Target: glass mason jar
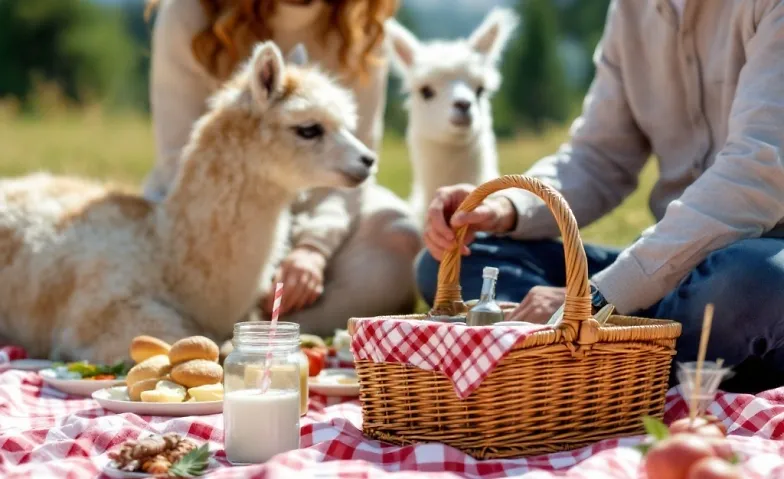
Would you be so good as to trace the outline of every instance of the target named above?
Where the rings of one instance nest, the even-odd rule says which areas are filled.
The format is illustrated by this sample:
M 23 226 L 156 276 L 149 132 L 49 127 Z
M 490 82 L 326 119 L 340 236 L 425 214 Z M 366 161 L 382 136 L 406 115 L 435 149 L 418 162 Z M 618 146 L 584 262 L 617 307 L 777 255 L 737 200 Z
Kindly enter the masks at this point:
M 307 401 L 307 389 L 302 387 L 301 358 L 298 323 L 278 322 L 273 336 L 270 322 L 266 321 L 240 322 L 234 326 L 233 350 L 224 361 L 224 441 L 227 458 L 232 464 L 248 464 L 265 462 L 276 454 L 299 448 L 300 434 L 299 421 L 301 414 L 301 401 L 303 394 Z M 269 385 L 266 391 L 261 390 L 267 364 L 269 365 Z M 307 370 L 305 370 L 305 384 L 307 384 Z

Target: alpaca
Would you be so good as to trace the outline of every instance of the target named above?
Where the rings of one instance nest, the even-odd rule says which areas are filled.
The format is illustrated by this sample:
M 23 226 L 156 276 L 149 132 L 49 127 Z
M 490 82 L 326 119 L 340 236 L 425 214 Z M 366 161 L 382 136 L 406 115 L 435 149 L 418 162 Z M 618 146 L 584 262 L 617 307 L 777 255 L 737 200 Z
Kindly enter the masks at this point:
M 357 121 L 353 96 L 314 67 L 305 67 L 305 52 L 298 48 L 286 64 L 276 44 L 267 41 L 257 46 L 250 61 L 210 99 L 208 110 L 193 127 L 172 192 L 160 203 L 151 203 L 138 196 L 112 191 L 103 185 L 78 179 L 37 174 L 0 181 L 0 337 L 26 348 L 32 356 L 63 360 L 111 361 L 126 358 L 131 338 L 145 333 L 168 341 L 199 334 L 219 341 L 231 336 L 235 322 L 244 318 L 257 301 L 261 287 L 271 282 L 270 257 L 286 235 L 281 226 L 289 223 L 284 213 L 300 190 L 315 187 L 357 187 L 375 172 L 375 155 L 351 133 Z
M 500 176 L 493 128 L 490 98 L 500 88 L 501 76 L 498 69 L 502 52 L 518 23 L 518 16 L 510 9 L 494 8 L 468 38 L 449 41 L 420 42 L 412 33 L 393 19 L 386 21 L 388 44 L 393 65 L 403 81 L 405 90 L 410 93 L 407 103 L 409 118 L 406 136 L 413 169 L 412 193 L 409 199 L 413 211 L 421 226 L 428 205 L 440 187 L 461 183 L 479 184 Z

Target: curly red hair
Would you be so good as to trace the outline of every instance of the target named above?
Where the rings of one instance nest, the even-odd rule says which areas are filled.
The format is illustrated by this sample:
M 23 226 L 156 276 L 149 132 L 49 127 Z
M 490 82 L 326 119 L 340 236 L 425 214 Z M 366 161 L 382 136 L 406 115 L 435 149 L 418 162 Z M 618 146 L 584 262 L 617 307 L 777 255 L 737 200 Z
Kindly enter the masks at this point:
M 267 21 L 275 12 L 279 0 L 199 0 L 209 21 L 205 29 L 194 36 L 191 47 L 195 57 L 211 75 L 221 80 L 229 77 L 239 63 L 249 56 L 254 43 L 272 38 L 272 27 Z M 325 38 L 331 31 L 337 31 L 340 39 L 339 59 L 345 73 L 355 74 L 364 79 L 372 67 L 380 61 L 375 54 L 384 37 L 384 21 L 396 14 L 400 0 L 315 0 L 328 2 L 330 9 L 330 17 L 324 20 L 322 34 Z M 161 0 L 148 0 L 148 14 Z M 359 62 L 352 62 L 352 58 L 358 58 Z

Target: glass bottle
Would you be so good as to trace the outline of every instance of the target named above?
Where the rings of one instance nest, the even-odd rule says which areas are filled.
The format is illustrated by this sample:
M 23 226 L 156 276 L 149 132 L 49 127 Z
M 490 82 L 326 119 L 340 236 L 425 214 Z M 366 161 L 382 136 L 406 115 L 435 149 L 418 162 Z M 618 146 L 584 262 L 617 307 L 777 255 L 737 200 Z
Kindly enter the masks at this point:
M 234 326 L 233 344 L 234 348 L 224 362 L 224 442 L 227 459 L 234 465 L 264 463 L 276 454 L 300 448 L 300 420 L 302 391 L 301 356 L 299 345 L 299 324 L 279 321 L 273 336 L 270 322 L 266 321 L 240 322 Z M 270 370 L 268 388 L 262 393 L 262 385 L 267 364 Z
M 483 283 L 479 302 L 470 309 L 467 314 L 466 321 L 466 326 L 488 326 L 504 320 L 504 315 L 502 310 L 499 305 L 495 302 L 495 288 L 499 270 L 494 267 L 485 267 L 482 274 L 483 278 Z

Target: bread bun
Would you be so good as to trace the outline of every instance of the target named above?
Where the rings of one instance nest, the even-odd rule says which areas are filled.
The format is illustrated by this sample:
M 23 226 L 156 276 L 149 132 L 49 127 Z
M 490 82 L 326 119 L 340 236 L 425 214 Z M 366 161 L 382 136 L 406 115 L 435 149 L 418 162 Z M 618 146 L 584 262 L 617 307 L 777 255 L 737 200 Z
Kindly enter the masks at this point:
M 171 366 L 169 359 L 167 355 L 158 355 L 147 359 L 136 365 L 130 369 L 126 377 L 126 384 L 129 389 L 137 382 L 147 379 L 159 379 L 169 373 Z
M 151 378 L 138 381 L 128 388 L 128 392 L 129 398 L 133 401 L 141 401 L 141 395 L 143 392 L 155 389 L 157 384 L 161 379 L 157 378 Z
M 217 362 L 219 357 L 219 349 L 216 343 L 208 338 L 201 336 L 192 336 L 180 340 L 174 343 L 168 353 L 171 364 L 174 365 L 197 359 L 215 362 Z
M 215 362 L 202 359 L 195 359 L 177 365 L 173 367 L 170 374 L 173 381 L 188 388 L 193 388 L 204 385 L 220 383 L 223 376 L 223 368 Z
M 151 357 L 159 355 L 167 355 L 172 346 L 167 343 L 154 337 L 143 335 L 142 336 L 138 336 L 133 339 L 130 346 L 130 355 L 133 361 L 138 364 Z

